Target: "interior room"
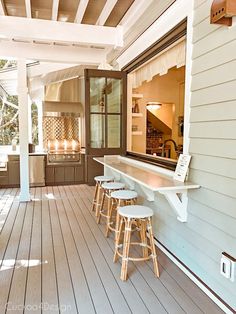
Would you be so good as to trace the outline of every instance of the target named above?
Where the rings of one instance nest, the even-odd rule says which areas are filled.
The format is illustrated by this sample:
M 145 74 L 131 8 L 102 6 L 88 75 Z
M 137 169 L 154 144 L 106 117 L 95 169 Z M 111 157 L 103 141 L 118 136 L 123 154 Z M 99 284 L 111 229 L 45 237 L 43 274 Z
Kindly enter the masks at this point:
M 180 68 L 170 68 L 167 74 L 161 76 L 157 75 L 149 82 L 144 82 L 140 87 L 133 89 L 133 101 L 132 116 L 133 120 L 132 131 L 132 142 L 131 151 L 176 159 L 183 150 L 183 135 L 184 113 L 184 96 L 185 68 L 184 66 Z M 163 154 L 162 149 L 164 142 L 166 142 L 166 146 Z M 169 141 L 167 140 L 173 140 L 173 142 Z

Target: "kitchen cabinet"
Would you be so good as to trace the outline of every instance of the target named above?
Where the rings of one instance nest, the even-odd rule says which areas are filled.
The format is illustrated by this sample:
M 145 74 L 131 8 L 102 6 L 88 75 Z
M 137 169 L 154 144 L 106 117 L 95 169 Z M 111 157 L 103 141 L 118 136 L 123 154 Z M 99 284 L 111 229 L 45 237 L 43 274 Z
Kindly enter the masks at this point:
M 55 185 L 72 184 L 81 183 L 85 182 L 85 172 L 84 155 L 82 155 L 81 158 L 81 163 L 62 163 L 46 165 L 46 185 Z
M 64 172 L 64 181 L 67 183 L 73 183 L 75 180 L 76 182 L 75 177 L 75 167 L 65 167 Z
M 54 168 L 52 167 L 46 167 L 46 171 L 45 172 L 46 176 L 45 177 L 45 181 L 46 185 L 49 185 L 54 183 Z
M 75 182 L 77 183 L 84 182 L 85 175 L 84 172 L 85 172 L 84 165 L 83 167 L 79 166 L 77 167 L 75 167 Z
M 19 155 L 9 155 L 8 158 L 7 167 L 7 171 L 1 172 L 1 176 L 0 183 L 1 186 L 10 187 L 18 187 L 20 184 L 20 160 Z
M 54 172 L 54 182 L 57 183 L 61 183 L 65 181 L 65 168 L 63 167 L 55 167 Z
M 20 162 L 18 161 L 9 161 L 8 164 L 8 184 L 11 186 L 19 186 L 20 182 Z
M 0 171 L 0 187 L 3 186 L 7 186 L 8 184 L 8 172 L 6 171 Z

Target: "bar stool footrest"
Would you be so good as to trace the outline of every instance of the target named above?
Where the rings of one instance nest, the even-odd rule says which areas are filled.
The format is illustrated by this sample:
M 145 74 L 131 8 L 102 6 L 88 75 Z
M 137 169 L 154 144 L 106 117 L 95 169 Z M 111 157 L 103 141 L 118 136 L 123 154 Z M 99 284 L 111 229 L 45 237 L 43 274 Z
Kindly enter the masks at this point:
M 154 258 L 158 256 L 153 256 L 153 254 L 150 254 L 146 257 L 130 257 L 130 256 L 126 259 L 129 261 L 146 261 Z M 151 252 L 151 246 L 149 245 L 144 244 L 146 243 L 134 242 L 130 242 L 130 245 L 137 245 L 141 247 L 145 247 L 149 249 Z M 116 251 L 117 255 L 123 259 L 123 254 L 118 250 L 121 249 L 123 246 L 123 244 L 119 244 L 116 248 L 117 249 Z

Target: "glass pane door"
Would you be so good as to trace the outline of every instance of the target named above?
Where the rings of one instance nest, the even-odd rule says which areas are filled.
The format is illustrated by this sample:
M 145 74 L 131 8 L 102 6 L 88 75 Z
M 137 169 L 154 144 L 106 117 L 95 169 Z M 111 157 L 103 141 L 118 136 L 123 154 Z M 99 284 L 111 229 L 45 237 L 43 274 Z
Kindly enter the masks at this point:
M 86 148 L 89 154 L 103 155 L 106 154 L 120 154 L 125 151 L 126 135 L 126 86 L 126 74 L 119 71 L 85 70 L 86 81 L 86 130 L 88 130 L 86 138 Z

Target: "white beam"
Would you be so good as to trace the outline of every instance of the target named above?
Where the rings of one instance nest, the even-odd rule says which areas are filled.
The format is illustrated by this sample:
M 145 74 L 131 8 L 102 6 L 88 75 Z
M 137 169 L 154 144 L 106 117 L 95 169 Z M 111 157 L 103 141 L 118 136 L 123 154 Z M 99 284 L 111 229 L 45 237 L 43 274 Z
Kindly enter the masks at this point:
M 109 27 L 63 22 L 39 19 L 29 19 L 20 17 L 4 16 L 0 16 L 0 38 L 5 39 L 12 39 L 30 41 L 38 41 L 51 43 L 55 42 L 62 43 L 86 45 L 103 46 L 123 46 L 123 37 L 119 28 L 113 27 Z
M 57 71 L 68 68 L 69 67 L 77 66 L 77 64 L 71 64 L 69 65 L 65 63 L 58 63 L 52 62 L 54 63 L 45 62 L 41 62 L 41 63 L 30 65 L 32 66 L 27 66 L 27 77 L 30 78 L 38 76 L 47 74 L 51 72 Z M 4 71 L 0 71 L 0 84 L 2 80 L 3 81 L 10 84 L 12 81 L 16 81 L 17 79 L 17 68 L 14 69 L 9 69 Z
M 27 18 L 32 18 L 31 9 L 31 0 L 25 0 L 26 14 Z
M 135 0 L 131 6 L 130 7 L 128 11 L 124 16 L 120 22 L 119 25 L 123 26 L 124 30 L 124 33 L 126 33 L 137 21 L 143 13 L 153 1 L 154 0 Z
M 89 0 L 80 0 L 76 15 L 74 22 L 77 23 L 81 23 L 82 20 L 88 4 Z
M 7 15 L 7 14 L 4 2 L 3 0 L 0 0 L 0 15 Z
M 96 25 L 104 25 L 106 21 L 114 7 L 117 2 L 117 0 L 107 0 L 105 5 L 96 23 Z
M 57 21 L 58 15 L 59 0 L 53 0 L 52 13 L 52 18 L 50 18 L 54 21 Z
M 50 62 L 59 62 L 73 64 L 87 64 L 98 65 L 104 60 L 105 56 L 105 50 L 92 48 L 68 47 L 50 45 L 36 44 L 18 42 L 14 42 L 2 41 L 0 44 L 0 57 L 5 58 L 11 57 L 16 58 L 25 58 L 33 60 L 43 61 Z
M 30 200 L 29 183 L 29 167 L 28 144 L 28 97 L 27 80 L 26 63 L 26 59 L 18 59 L 17 63 L 18 67 L 18 90 L 19 112 L 19 131 L 20 153 L 20 201 L 25 202 Z
M 76 66 L 76 64 L 71 64 L 69 65 L 65 63 L 50 63 L 46 62 L 46 63 L 43 62 L 36 65 L 30 66 L 32 67 L 27 67 L 27 73 L 29 78 L 37 77 L 38 76 L 45 75 L 51 72 L 57 71 L 71 67 Z M 0 78 L 1 80 L 1 75 Z

